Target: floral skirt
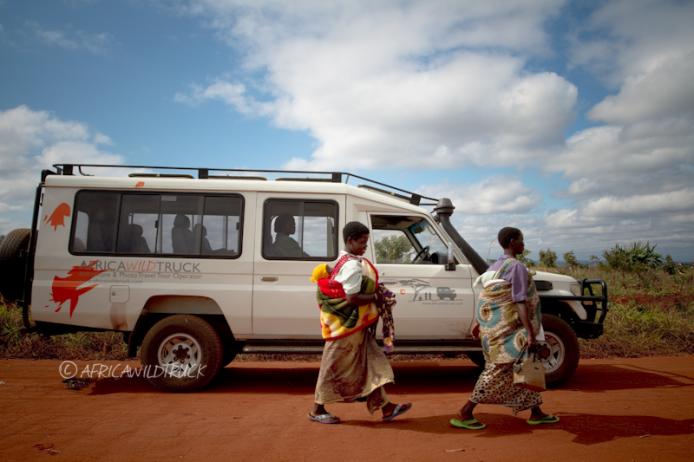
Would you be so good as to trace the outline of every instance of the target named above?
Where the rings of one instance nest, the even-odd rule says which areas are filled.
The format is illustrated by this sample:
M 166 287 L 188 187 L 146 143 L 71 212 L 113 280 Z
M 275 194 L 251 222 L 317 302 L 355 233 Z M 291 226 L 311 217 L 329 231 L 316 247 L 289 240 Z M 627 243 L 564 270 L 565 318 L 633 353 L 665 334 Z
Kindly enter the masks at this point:
M 373 413 L 388 403 L 388 399 L 383 387 L 386 383 L 394 383 L 394 376 L 393 371 L 387 358 L 376 342 L 372 326 L 340 339 L 325 342 L 321 364 L 315 392 L 315 403 L 320 404 L 327 404 L 335 402 L 349 402 L 366 400 L 369 412 Z
M 485 367 L 478 379 L 473 391 L 470 401 L 480 404 L 499 404 L 509 407 L 513 410 L 514 414 L 541 404 L 542 399 L 539 393 L 513 384 L 513 363 L 498 364 L 486 363 Z

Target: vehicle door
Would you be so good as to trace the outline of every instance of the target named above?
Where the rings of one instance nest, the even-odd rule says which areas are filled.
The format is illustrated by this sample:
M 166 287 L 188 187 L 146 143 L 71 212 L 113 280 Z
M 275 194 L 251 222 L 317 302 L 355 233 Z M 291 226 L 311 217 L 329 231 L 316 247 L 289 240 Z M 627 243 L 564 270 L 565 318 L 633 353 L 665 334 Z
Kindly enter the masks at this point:
M 315 266 L 324 262 L 331 263 L 336 260 L 341 244 L 339 232 L 344 223 L 345 195 L 325 194 L 259 193 L 256 226 L 256 260 L 254 273 L 253 320 L 253 335 L 265 338 L 320 338 L 319 311 L 316 299 L 316 286 L 310 282 L 310 276 Z
M 472 276 L 469 265 L 457 265 L 454 271 L 446 271 L 447 245 L 429 218 L 423 215 L 387 214 L 369 214 L 373 255 L 383 283 L 398 296 L 394 314 L 396 325 L 396 337 L 402 339 L 458 339 L 468 336 L 474 310 L 474 297 L 472 289 Z

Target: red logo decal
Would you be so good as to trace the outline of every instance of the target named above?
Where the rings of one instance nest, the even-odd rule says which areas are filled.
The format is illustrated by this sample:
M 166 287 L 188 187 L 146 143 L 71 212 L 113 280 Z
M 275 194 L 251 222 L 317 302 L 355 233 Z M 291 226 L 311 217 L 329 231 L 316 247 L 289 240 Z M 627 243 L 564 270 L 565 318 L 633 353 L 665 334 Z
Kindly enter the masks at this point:
M 70 206 L 64 202 L 59 204 L 51 214 L 50 216 L 46 215 L 43 221 L 53 227 L 54 230 L 56 230 L 58 226 L 65 226 L 65 218 L 70 216 L 71 211 Z
M 145 184 L 144 181 L 139 181 L 135 184 L 135 188 L 140 188 L 144 187 Z
M 97 261 L 95 260 L 86 265 L 73 266 L 66 277 L 55 276 L 52 283 L 52 301 L 58 305 L 54 312 L 59 312 L 65 302 L 70 301 L 70 305 L 69 314 L 71 318 L 79 300 L 80 296 L 96 287 L 96 284 L 80 287 L 83 284 L 107 270 L 99 270 L 95 268 Z

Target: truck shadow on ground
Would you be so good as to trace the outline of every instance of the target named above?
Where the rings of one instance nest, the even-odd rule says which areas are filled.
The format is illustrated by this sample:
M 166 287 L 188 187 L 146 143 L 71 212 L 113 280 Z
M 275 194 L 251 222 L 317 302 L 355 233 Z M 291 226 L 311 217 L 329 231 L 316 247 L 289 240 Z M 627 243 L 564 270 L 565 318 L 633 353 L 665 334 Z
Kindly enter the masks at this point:
M 459 434 L 477 438 L 493 438 L 529 434 L 546 431 L 563 431 L 574 435 L 572 442 L 584 445 L 599 444 L 622 438 L 684 435 L 694 433 L 694 419 L 677 420 L 651 416 L 629 415 L 569 414 L 557 413 L 561 420 L 557 424 L 542 426 L 529 426 L 524 418 L 508 415 L 479 412 L 475 415 L 488 426 L 485 430 L 475 431 L 453 428 L 447 423 L 455 414 L 412 418 L 403 416 L 402 420 L 386 423 L 370 420 L 356 420 L 344 421 L 342 425 L 392 429 L 439 434 Z
M 250 393 L 313 394 L 318 373 L 318 364 L 308 364 L 303 366 L 292 363 L 286 367 L 276 362 L 266 367 L 249 366 L 241 362 L 226 367 L 211 387 L 198 393 L 220 393 L 239 392 Z M 559 390 L 590 392 L 647 388 L 674 388 L 694 386 L 694 378 L 687 376 L 635 367 L 630 365 L 607 365 L 601 364 L 580 366 L 574 378 L 562 386 Z M 472 365 L 448 364 L 444 361 L 415 361 L 411 362 L 398 362 L 393 365 L 397 384 L 391 386 L 394 393 L 410 394 L 453 393 L 469 394 L 472 390 L 481 369 Z M 99 379 L 93 385 L 91 394 L 103 394 L 137 392 L 157 392 L 142 378 L 130 378 L 124 377 L 116 379 Z

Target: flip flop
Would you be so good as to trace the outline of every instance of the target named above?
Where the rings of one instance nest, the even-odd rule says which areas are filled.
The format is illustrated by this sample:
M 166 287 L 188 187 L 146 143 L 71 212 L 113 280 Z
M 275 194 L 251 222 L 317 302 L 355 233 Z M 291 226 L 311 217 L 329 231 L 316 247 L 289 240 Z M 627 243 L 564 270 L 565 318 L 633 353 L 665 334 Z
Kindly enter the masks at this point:
M 452 418 L 449 422 L 453 427 L 466 429 L 469 430 L 481 430 L 486 428 L 486 424 L 483 423 L 474 418 L 464 420 L 457 418 Z
M 403 414 L 413 407 L 411 403 L 404 403 L 402 404 L 397 404 L 392 413 L 386 416 L 383 416 L 382 420 L 385 421 L 391 421 L 397 417 L 398 416 Z
M 558 416 L 551 415 L 547 415 L 539 419 L 528 419 L 527 422 L 530 425 L 551 424 L 557 423 L 560 420 Z
M 323 424 L 336 424 L 340 423 L 340 418 L 329 413 L 315 415 L 309 412 L 308 416 L 309 420 Z

